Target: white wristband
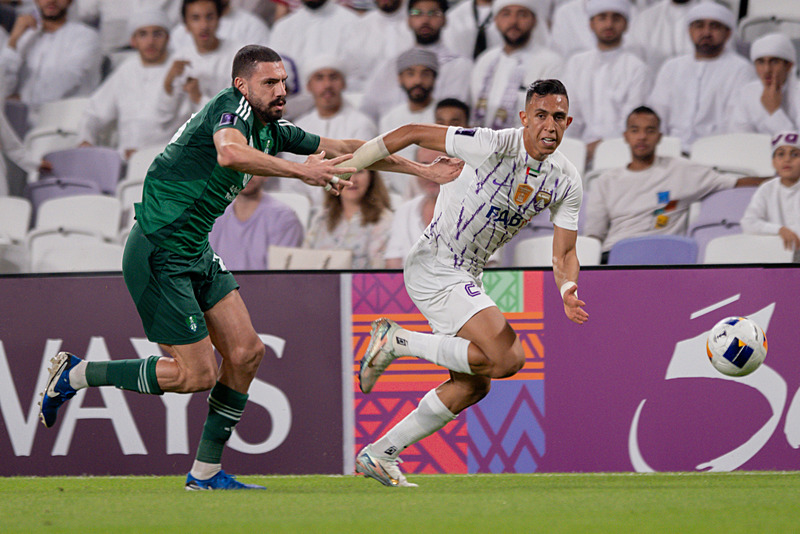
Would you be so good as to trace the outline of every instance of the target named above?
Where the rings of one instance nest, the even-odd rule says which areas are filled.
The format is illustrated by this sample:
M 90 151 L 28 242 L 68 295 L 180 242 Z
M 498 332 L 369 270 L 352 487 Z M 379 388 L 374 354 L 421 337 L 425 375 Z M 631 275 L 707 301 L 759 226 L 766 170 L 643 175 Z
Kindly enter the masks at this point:
M 560 292 L 563 300 L 565 293 L 573 287 L 578 285 L 573 281 L 566 281 L 560 288 Z M 577 299 L 577 291 L 575 295 Z
M 354 167 L 359 170 L 363 169 L 384 158 L 390 155 L 383 141 L 383 136 L 378 136 L 365 143 L 354 152 L 352 159 L 337 164 L 336 167 Z

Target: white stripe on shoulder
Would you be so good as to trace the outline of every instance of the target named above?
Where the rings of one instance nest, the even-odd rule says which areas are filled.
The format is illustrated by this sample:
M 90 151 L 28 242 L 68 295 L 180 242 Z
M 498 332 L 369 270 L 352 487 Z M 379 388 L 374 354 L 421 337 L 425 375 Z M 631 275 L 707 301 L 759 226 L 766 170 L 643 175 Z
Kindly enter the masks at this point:
M 293 126 L 295 125 L 291 122 L 287 120 L 283 119 L 278 119 L 277 123 L 282 126 Z
M 235 112 L 235 114 L 240 115 L 242 115 L 241 114 L 243 110 L 243 106 L 247 104 L 247 102 L 244 96 L 242 96 L 240 100 L 239 104 Z

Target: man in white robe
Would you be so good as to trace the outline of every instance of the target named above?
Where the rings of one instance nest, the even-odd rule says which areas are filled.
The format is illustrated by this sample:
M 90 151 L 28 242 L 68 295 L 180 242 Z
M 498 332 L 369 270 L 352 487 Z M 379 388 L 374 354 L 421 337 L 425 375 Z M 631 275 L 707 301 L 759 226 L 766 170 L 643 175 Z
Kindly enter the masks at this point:
M 504 40 L 504 45 L 487 50 L 479 56 L 473 68 L 471 81 L 472 125 L 498 129 L 521 126 L 517 111 L 524 108 L 525 91 L 529 84 L 538 79 L 560 78 L 563 68 L 563 60 L 561 56 L 549 49 L 534 43 L 532 36 L 539 26 L 535 10 L 538 5 L 536 0 L 494 0 L 494 21 Z
M 403 0 L 375 0 L 376 9 L 371 10 L 361 17 L 357 32 L 352 32 L 348 41 L 351 70 L 348 80 L 349 89 L 356 91 L 362 91 L 373 73 L 376 65 L 380 65 L 388 58 L 393 58 L 414 45 L 414 35 L 407 22 L 407 16 Z
M 686 16 L 689 10 L 702 0 L 658 0 L 657 2 L 641 10 L 630 26 L 629 36 L 631 43 L 641 51 L 644 59 L 653 72 L 657 72 L 661 65 L 668 59 L 691 53 L 694 49 L 693 44 L 686 30 L 687 25 Z
M 376 124 L 368 117 L 347 101 L 343 94 L 347 88 L 349 79 L 345 62 L 331 55 L 319 55 L 306 64 L 307 77 L 306 82 L 306 89 L 314 101 L 314 109 L 293 121 L 295 125 L 306 131 L 318 132 L 320 136 L 341 139 L 370 139 L 379 133 Z M 313 188 L 296 179 L 280 178 L 275 181 L 281 190 L 299 193 L 309 198 L 312 209 L 312 215 L 321 208 L 326 193 L 320 188 Z M 305 161 L 306 157 L 282 152 L 280 156 L 288 160 L 299 162 Z
M 70 10 L 70 15 L 85 23 L 98 28 L 100 36 L 102 50 L 104 54 L 109 55 L 126 48 L 129 44 L 129 20 L 134 13 L 153 10 L 159 10 L 165 14 L 165 19 L 160 23 L 168 29 L 172 28 L 180 22 L 181 15 L 180 10 L 182 1 L 178 0 L 74 0 L 73 5 Z
M 406 95 L 405 101 L 395 106 L 382 116 L 378 126 L 379 132 L 387 132 L 405 124 L 422 123 L 435 123 L 435 101 L 433 95 L 438 76 L 439 65 L 437 55 L 427 49 L 411 48 L 398 57 L 395 68 L 396 79 Z M 398 194 L 407 200 L 417 195 L 420 191 L 415 183 L 406 176 L 398 173 L 380 172 L 391 193 Z M 412 159 L 415 154 L 413 145 L 396 152 L 401 156 Z
M 648 103 L 662 118 L 666 135 L 680 137 L 683 151 L 688 153 L 694 141 L 701 137 L 720 134 L 726 131 L 728 104 L 738 88 L 756 78 L 751 64 L 733 51 L 725 50 L 736 24 L 735 16 L 726 6 L 712 2 L 706 2 L 692 6 L 687 15 L 687 21 L 695 52 L 671 59 L 664 63 L 657 76 Z
M 753 62 L 759 79 L 742 86 L 730 103 L 728 114 L 728 130 L 732 132 L 750 132 L 774 135 L 778 132 L 797 130 L 800 125 L 800 84 L 794 73 L 797 60 L 797 54 L 792 42 L 785 34 L 773 33 L 761 37 L 752 43 L 750 57 Z
M 442 39 L 446 46 L 459 55 L 475 59 L 485 50 L 502 45 L 503 41 L 499 31 L 493 22 L 492 0 L 464 0 L 459 2 L 447 12 L 447 26 L 443 29 Z M 546 13 L 547 25 L 543 24 L 539 26 L 533 37 L 535 44 L 546 45 L 550 42 L 549 29 L 549 22 L 556 5 L 555 0 L 536 0 L 540 4 L 536 11 L 544 18 Z
M 140 147 L 161 144 L 166 145 L 181 123 L 176 120 L 164 121 L 157 108 L 159 93 L 163 91 L 162 83 L 171 64 L 168 51 L 169 33 L 164 12 L 160 10 L 148 10 L 132 13 L 129 23 L 130 44 L 136 51 L 136 56 L 128 59 L 115 70 L 91 96 L 79 127 L 79 137 L 82 146 L 99 145 L 109 138 L 109 130 L 113 127 L 116 132 L 116 147 L 126 159 Z
M 207 0 L 187 0 L 184 7 L 184 22 L 193 38 L 192 42 L 189 46 L 174 51 L 172 63 L 162 83 L 162 89 L 158 94 L 158 110 L 165 121 L 185 122 L 193 112 L 198 111 L 220 91 L 231 85 L 230 66 L 232 60 L 239 48 L 236 44 L 218 37 L 217 32 L 222 5 L 217 1 Z
M 43 103 L 76 96 L 88 96 L 100 83 L 100 69 L 102 58 L 98 33 L 84 24 L 67 20 L 67 12 L 72 0 L 57 0 L 53 1 L 37 0 L 40 18 L 29 14 L 18 15 L 6 45 L 0 51 L 0 64 L 4 77 L 3 86 L 8 94 L 18 98 L 28 105 L 34 124 L 37 110 Z
M 233 42 L 239 48 L 251 44 L 266 46 L 270 38 L 270 30 L 264 21 L 255 15 L 245 10 L 232 7 L 229 0 L 222 0 L 223 9 L 216 35 L 222 39 Z M 171 33 L 170 47 L 173 51 L 192 45 L 192 37 L 184 24 L 178 24 Z
M 416 47 L 434 53 L 437 57 L 439 67 L 433 99 L 456 98 L 463 101 L 469 101 L 469 80 L 472 69 L 472 61 L 465 57 L 458 56 L 442 43 L 441 33 L 446 24 L 447 0 L 409 0 L 407 12 L 407 22 L 413 33 Z M 398 56 L 394 56 L 383 62 L 373 73 L 365 88 L 360 107 L 362 111 L 378 122 L 388 109 L 405 101 L 405 93 L 397 83 L 396 65 Z
M 298 79 L 303 80 L 307 78 L 307 74 L 304 70 L 304 65 L 317 55 L 328 54 L 342 58 L 346 57 L 349 49 L 348 41 L 359 26 L 360 18 L 351 10 L 335 3 L 334 0 L 303 0 L 303 7 L 279 19 L 273 26 L 269 46 L 283 56 L 286 55 L 293 59 L 298 69 Z
M 588 0 L 587 7 L 591 27 L 596 39 L 596 46 L 593 50 L 577 53 L 567 60 L 563 80 L 570 93 L 570 108 L 574 121 L 566 134 L 587 143 L 587 157 L 590 161 L 598 141 L 605 139 L 619 137 L 625 129 L 625 117 L 633 109 L 645 103 L 650 86 L 650 73 L 645 63 L 633 53 L 623 48 L 622 42 L 631 12 L 630 0 Z

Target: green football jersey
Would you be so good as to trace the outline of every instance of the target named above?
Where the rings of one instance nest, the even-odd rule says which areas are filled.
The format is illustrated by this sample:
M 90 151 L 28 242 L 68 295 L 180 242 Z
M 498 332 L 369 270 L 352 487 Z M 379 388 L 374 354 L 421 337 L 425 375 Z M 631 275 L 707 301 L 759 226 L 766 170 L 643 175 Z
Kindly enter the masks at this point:
M 202 252 L 208 241 L 208 235 L 215 221 L 250 180 L 251 175 L 222 167 L 217 163 L 217 153 L 213 138 L 215 132 L 223 128 L 236 128 L 248 139 L 249 145 L 272 156 L 283 151 L 305 155 L 312 154 L 318 149 L 320 136 L 308 133 L 284 120 L 280 120 L 264 124 L 256 118 L 248 102 L 236 88 L 231 87 L 222 91 L 181 127 L 161 154 L 156 157 L 148 170 L 144 183 L 142 202 L 135 205 L 136 219 L 149 240 L 157 245 L 183 256 L 193 256 Z

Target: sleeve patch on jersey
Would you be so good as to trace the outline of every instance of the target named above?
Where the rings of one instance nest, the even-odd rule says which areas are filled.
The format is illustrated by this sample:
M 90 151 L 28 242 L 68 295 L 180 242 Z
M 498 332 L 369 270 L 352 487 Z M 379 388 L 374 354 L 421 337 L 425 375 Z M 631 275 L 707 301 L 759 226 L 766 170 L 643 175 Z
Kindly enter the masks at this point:
M 221 115 L 221 119 L 219 123 L 220 126 L 232 126 L 236 124 L 238 118 L 236 114 L 230 113 L 224 113 Z
M 474 137 L 477 131 L 473 128 L 459 128 L 455 131 L 455 135 L 463 135 L 471 137 Z

